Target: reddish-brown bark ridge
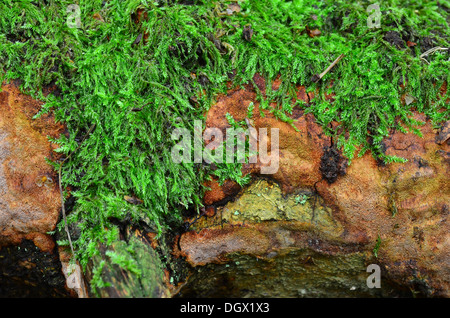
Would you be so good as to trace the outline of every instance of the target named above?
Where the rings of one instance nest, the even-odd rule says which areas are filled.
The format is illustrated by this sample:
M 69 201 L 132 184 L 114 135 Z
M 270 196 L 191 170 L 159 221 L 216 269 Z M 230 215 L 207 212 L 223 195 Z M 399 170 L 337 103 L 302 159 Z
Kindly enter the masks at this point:
M 44 159 L 54 159 L 54 146 L 48 141 L 47 136 L 58 137 L 65 129 L 63 125 L 55 122 L 51 115 L 44 115 L 39 119 L 33 120 L 32 117 L 39 111 L 42 104 L 28 96 L 21 94 L 17 86 L 13 84 L 2 85 L 2 92 L 0 92 L 0 229 L 0 246 L 12 244 L 17 245 L 24 239 L 32 240 L 42 251 L 49 252 L 54 249 L 54 240 L 46 233 L 55 229 L 61 207 L 57 176 L 51 166 Z
M 426 123 L 421 129 L 423 138 L 411 133 L 406 134 L 395 131 L 384 141 L 386 154 L 405 158 L 409 162 L 380 165 L 370 153 L 354 158 L 349 166 L 342 164 L 342 173 L 331 183 L 324 179 L 320 167 L 325 147 L 331 144 L 329 137 L 325 136 L 311 114 L 306 115 L 299 109 L 294 109 L 293 116 L 298 132 L 288 124 L 278 120 L 266 110 L 264 118 L 259 115 L 259 106 L 254 89 L 250 85 L 230 90 L 226 96 L 220 96 L 206 115 L 206 127 L 217 127 L 224 130 L 229 126 L 225 114 L 229 112 L 237 121 L 246 118 L 249 103 L 254 102 L 253 122 L 255 128 L 279 128 L 279 150 L 280 156 L 279 171 L 268 177 L 278 183 L 285 194 L 293 193 L 299 189 L 309 188 L 322 198 L 325 206 L 331 208 L 332 216 L 344 229 L 341 236 L 327 241 L 329 245 L 356 246 L 361 250 L 372 251 L 379 235 L 381 243 L 377 261 L 383 265 L 391 278 L 401 283 L 423 280 L 434 295 L 450 295 L 450 238 L 449 234 L 450 170 L 450 144 L 448 136 L 448 122 L 436 130 L 423 114 L 415 113 L 415 118 Z M 263 255 L 274 249 L 271 228 L 278 226 L 246 223 L 239 226 L 212 226 L 183 235 L 181 239 L 182 254 L 195 266 L 211 262 L 220 262 L 227 254 L 235 252 Z M 222 187 L 214 180 L 206 184 L 212 188 L 206 192 L 204 199 L 206 205 L 221 205 L 241 190 L 234 182 L 228 181 Z M 244 165 L 243 172 L 258 177 L 261 163 Z M 309 102 L 304 87 L 298 86 L 297 98 Z M 265 83 L 261 77 L 255 76 L 255 83 L 264 94 Z M 308 242 L 300 240 L 291 246 L 304 247 Z M 294 224 L 290 236 L 298 235 Z M 320 228 L 315 228 L 308 233 L 320 233 Z M 212 237 L 213 244 L 208 243 L 206 237 Z M 273 85 L 275 90 L 279 84 L 278 79 Z

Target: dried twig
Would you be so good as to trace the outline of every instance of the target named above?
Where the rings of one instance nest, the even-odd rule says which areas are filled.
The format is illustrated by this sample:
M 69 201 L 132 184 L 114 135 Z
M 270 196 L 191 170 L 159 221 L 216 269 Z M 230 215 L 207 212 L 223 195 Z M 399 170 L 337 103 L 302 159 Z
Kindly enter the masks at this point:
M 428 64 L 431 64 L 424 58 L 427 56 L 437 51 L 442 50 L 449 50 L 449 48 L 438 47 L 434 47 L 434 48 L 428 50 L 422 54 L 420 55 L 420 59 L 424 61 Z
M 69 231 L 68 226 L 65 210 L 64 199 L 61 181 L 61 173 L 62 167 L 65 161 L 67 161 L 72 155 L 75 152 L 81 147 L 81 145 L 88 135 L 92 132 L 95 127 L 95 124 L 93 124 L 85 135 L 80 143 L 76 149 L 67 157 L 60 163 L 58 171 L 59 179 L 59 186 L 61 201 L 63 218 L 64 222 L 65 231 L 68 237 L 69 244 L 71 249 L 72 255 L 75 256 L 75 255 L 72 242 Z
M 343 58 L 344 54 L 341 54 L 338 58 L 331 63 L 325 71 L 319 74 L 315 74 L 312 78 L 311 80 L 312 82 L 316 82 L 318 81 L 332 69 L 339 61 Z

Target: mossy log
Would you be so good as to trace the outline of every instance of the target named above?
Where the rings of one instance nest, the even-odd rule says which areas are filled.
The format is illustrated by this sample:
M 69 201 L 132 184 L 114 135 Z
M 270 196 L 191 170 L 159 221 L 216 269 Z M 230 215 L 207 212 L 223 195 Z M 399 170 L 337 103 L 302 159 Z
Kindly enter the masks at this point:
M 160 257 L 157 252 L 152 246 L 152 242 L 147 235 L 143 234 L 139 231 L 135 229 L 126 240 L 119 240 L 115 242 L 110 246 L 99 245 L 99 254 L 93 257 L 86 270 L 86 280 L 90 282 L 91 292 L 90 297 L 113 298 L 164 298 L 169 297 L 169 291 L 164 281 L 164 267 Z

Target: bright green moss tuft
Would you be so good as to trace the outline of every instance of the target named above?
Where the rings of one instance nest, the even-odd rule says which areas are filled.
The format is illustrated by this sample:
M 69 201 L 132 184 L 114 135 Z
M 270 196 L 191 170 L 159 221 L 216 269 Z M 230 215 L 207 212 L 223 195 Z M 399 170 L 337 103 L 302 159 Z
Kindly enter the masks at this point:
M 350 160 L 361 145 L 361 154 L 367 151 L 388 162 L 402 160 L 383 154 L 383 139 L 393 129 L 420 133 L 420 124 L 411 119 L 413 109 L 424 113 L 436 124 L 449 119 L 448 90 L 444 98 L 438 99 L 439 88 L 450 79 L 450 51 L 440 50 L 421 59 L 420 55 L 432 47 L 450 48 L 449 1 L 412 1 L 394 0 L 381 2 L 381 28 L 368 29 L 367 22 L 369 1 L 285 1 L 277 0 L 239 1 L 241 11 L 227 14 L 227 8 L 233 1 L 195 1 L 190 6 L 179 1 L 111 0 L 78 0 L 19 1 L 5 0 L 0 3 L 0 80 L 22 79 L 22 90 L 46 102 L 40 113 L 53 112 L 57 120 L 66 123 L 69 134 L 51 142 L 61 145 L 59 151 L 70 158 L 62 167 L 62 184 L 73 188 L 76 205 L 67 218 L 80 232 L 74 243 L 78 258 L 84 266 L 97 252 L 98 242 L 110 244 L 116 239 L 118 230 L 112 219 L 134 223 L 144 220 L 161 233 L 171 224 L 180 223 L 181 210 L 201 206 L 202 182 L 210 173 L 207 167 L 197 164 L 173 164 L 170 150 L 175 143 L 170 137 L 174 128 L 183 127 L 193 130 L 193 120 L 202 118 L 217 93 L 226 91 L 226 83 L 234 70 L 236 75 L 233 80 L 236 85 L 251 81 L 257 71 L 270 81 L 280 74 L 283 82 L 278 92 L 267 89 L 267 101 L 278 101 L 278 107 L 270 110 L 281 120 L 288 121 L 294 106 L 312 113 Z M 222 180 L 230 178 L 244 184 L 249 180 L 240 174 L 240 164 L 223 164 L 214 172 Z M 308 104 L 288 102 L 298 84 L 306 86 L 308 91 L 319 90 L 320 94 Z M 67 26 L 67 6 L 75 2 L 80 6 L 82 27 L 78 29 Z M 311 82 L 312 76 L 322 72 L 341 53 L 345 57 L 318 83 Z M 402 48 L 392 44 L 384 35 L 394 30 L 406 44 Z M 138 8 L 146 9 L 149 17 L 138 25 L 131 18 Z M 42 88 L 55 83 L 61 93 L 43 97 Z M 242 36 L 244 26 L 251 26 L 253 33 L 250 42 Z M 321 30 L 321 36 L 311 37 L 304 32 L 306 27 Z M 401 105 L 401 94 L 408 94 L 414 99 L 410 105 Z M 140 205 L 128 202 L 124 196 L 134 196 L 142 201 Z M 324 93 L 335 93 L 334 102 L 326 101 Z M 329 124 L 334 121 L 341 123 L 339 129 L 332 131 Z M 149 35 L 146 41 L 142 41 L 144 31 Z M 417 45 L 406 47 L 407 40 Z

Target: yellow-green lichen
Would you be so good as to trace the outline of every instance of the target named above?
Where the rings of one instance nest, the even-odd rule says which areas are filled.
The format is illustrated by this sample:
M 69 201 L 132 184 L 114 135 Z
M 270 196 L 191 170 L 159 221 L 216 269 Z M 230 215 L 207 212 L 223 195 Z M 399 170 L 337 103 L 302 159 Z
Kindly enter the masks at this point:
M 304 190 L 303 194 L 311 197 L 303 204 L 298 204 L 298 193 L 284 195 L 278 184 L 269 182 L 263 179 L 259 179 L 250 185 L 239 195 L 238 199 L 228 203 L 223 207 L 218 208 L 217 214 L 221 216 L 222 222 L 233 223 L 252 222 L 275 221 L 296 221 L 304 223 L 305 228 L 313 225 L 325 232 L 332 232 L 338 235 L 343 231 L 342 227 L 333 217 L 331 208 L 325 205 L 323 200 L 319 195 L 314 195 L 308 190 Z

